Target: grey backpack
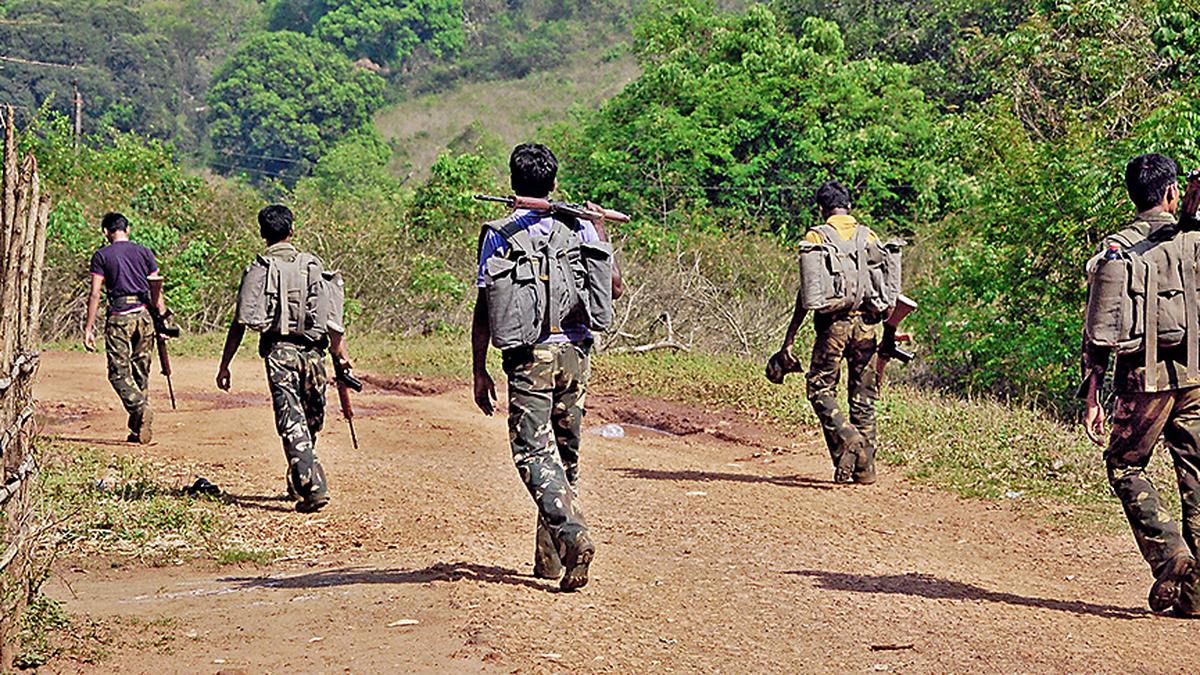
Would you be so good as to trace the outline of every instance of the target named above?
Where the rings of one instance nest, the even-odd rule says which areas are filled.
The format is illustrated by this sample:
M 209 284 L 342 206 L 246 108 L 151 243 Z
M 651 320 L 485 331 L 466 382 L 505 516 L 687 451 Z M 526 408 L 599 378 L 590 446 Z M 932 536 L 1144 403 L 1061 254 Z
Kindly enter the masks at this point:
M 1087 263 L 1089 293 L 1085 322 L 1085 338 L 1092 344 L 1113 349 L 1119 354 L 1145 352 L 1146 392 L 1154 392 L 1158 380 L 1156 371 L 1158 350 L 1186 344 L 1187 383 L 1200 383 L 1200 287 L 1197 280 L 1197 267 L 1200 262 L 1200 232 L 1182 231 L 1169 238 L 1149 238 L 1138 229 L 1130 228 L 1107 238 L 1102 251 Z
M 895 306 L 901 287 L 901 251 L 904 241 L 892 240 L 886 243 L 871 241 L 868 227 L 859 224 L 852 239 L 844 240 L 832 226 L 823 224 L 814 228 L 825 241 L 820 244 L 805 242 L 800 244 L 799 260 L 801 281 L 800 300 L 803 308 L 821 313 L 832 313 L 857 310 L 883 316 Z
M 290 259 L 272 255 L 259 255 L 245 271 L 238 291 L 237 310 L 238 321 L 255 331 L 283 335 L 297 335 L 316 340 L 324 336 L 328 330 L 343 332 L 344 286 L 340 273 L 324 271 L 320 259 L 311 254 L 300 252 Z
M 486 261 L 484 275 L 492 342 L 500 350 L 534 345 L 546 336 L 562 332 L 562 326 L 569 320 L 579 320 L 593 331 L 605 331 L 611 326 L 613 316 L 612 283 L 612 248 L 607 242 L 581 242 L 577 231 L 557 219 L 548 237 L 532 237 L 519 220 L 510 218 L 486 224 L 507 242 L 507 254 L 493 256 Z

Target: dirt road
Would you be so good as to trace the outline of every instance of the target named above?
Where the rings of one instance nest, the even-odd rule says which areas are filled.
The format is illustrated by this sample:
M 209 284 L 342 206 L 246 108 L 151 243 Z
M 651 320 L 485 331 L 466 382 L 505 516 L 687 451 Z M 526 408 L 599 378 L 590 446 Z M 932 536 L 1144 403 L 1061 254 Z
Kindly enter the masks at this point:
M 502 418 L 485 419 L 472 406 L 466 386 L 433 395 L 405 396 L 375 388 L 360 398 L 360 450 L 354 451 L 332 401 L 328 430 L 318 445 L 335 493 L 330 507 L 316 515 L 299 515 L 272 497 L 283 493 L 283 458 L 271 421 L 261 364 L 247 349 L 235 364 L 233 393 L 216 393 L 211 362 L 180 359 L 176 366 L 180 411 L 159 413 L 153 447 L 120 446 L 117 451 L 154 456 L 194 468 L 243 500 L 234 509 L 238 535 L 300 556 L 264 567 L 193 564 L 165 568 L 65 569 L 48 590 L 72 611 L 140 631 L 165 616 L 166 648 L 120 646 L 98 667 L 58 661 L 54 669 L 135 672 L 430 672 L 667 672 L 864 672 L 1193 672 L 1200 667 L 1200 623 L 1153 617 L 1144 608 L 1149 578 L 1129 536 L 1072 538 L 1000 508 L 911 485 L 886 468 L 877 486 L 847 489 L 831 484 L 824 450 L 812 433 L 789 454 L 764 453 L 736 439 L 757 440 L 740 422 L 682 408 L 675 412 L 719 432 L 674 436 L 634 430 L 625 439 L 585 438 L 583 496 L 599 547 L 591 584 L 579 594 L 561 594 L 530 576 L 534 511 L 512 467 Z M 56 353 L 44 357 L 38 395 L 50 415 L 48 432 L 101 441 L 124 438 L 123 417 L 105 379 L 102 357 Z M 670 407 L 599 394 L 586 423 L 591 430 L 611 418 L 671 417 Z M 765 438 L 767 447 L 792 441 Z

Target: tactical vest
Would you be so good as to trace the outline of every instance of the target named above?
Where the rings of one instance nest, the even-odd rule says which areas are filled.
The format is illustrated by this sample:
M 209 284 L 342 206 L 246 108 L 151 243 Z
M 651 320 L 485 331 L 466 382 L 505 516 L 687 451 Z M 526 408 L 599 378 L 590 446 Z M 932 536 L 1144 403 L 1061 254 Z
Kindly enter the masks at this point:
M 237 307 L 238 321 L 255 331 L 286 337 L 293 336 L 315 341 L 323 339 L 329 330 L 343 333 L 344 286 L 340 273 L 325 271 L 320 260 L 312 254 L 297 252 L 293 255 L 258 255 L 245 271 L 238 294 Z
M 535 345 L 547 336 L 561 333 L 567 321 L 581 323 L 593 331 L 604 331 L 611 327 L 613 316 L 612 281 L 612 248 L 607 242 L 582 242 L 576 230 L 556 219 L 548 236 L 533 237 L 518 219 L 511 218 L 486 224 L 487 228 L 498 233 L 507 243 L 507 253 L 490 257 L 485 264 L 484 276 L 492 343 L 501 350 Z
M 857 227 L 853 238 L 845 241 L 832 226 L 825 224 L 813 228 L 824 239 L 823 243 L 801 242 L 799 260 L 801 282 L 800 299 L 802 308 L 820 313 L 833 313 L 856 310 L 883 317 L 895 306 L 901 287 L 901 249 L 904 244 L 903 240 L 892 240 L 884 244 L 870 240 L 868 227 L 861 225 Z
M 1168 239 L 1149 238 L 1136 229 L 1130 228 L 1106 239 L 1104 249 L 1087 263 L 1089 290 L 1084 332 L 1088 341 L 1097 346 L 1111 348 L 1119 354 L 1145 353 L 1146 391 L 1153 391 L 1158 378 L 1158 350 L 1186 344 L 1186 384 L 1200 383 L 1200 287 L 1197 280 L 1197 267 L 1200 260 L 1200 232 L 1178 232 Z M 1120 246 L 1108 260 L 1110 242 Z

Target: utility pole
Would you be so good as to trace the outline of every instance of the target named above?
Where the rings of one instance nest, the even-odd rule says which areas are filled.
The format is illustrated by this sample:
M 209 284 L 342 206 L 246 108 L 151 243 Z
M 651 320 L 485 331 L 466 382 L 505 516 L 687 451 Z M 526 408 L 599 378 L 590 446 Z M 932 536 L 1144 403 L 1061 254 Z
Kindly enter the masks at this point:
M 72 80 L 73 90 L 74 114 L 74 148 L 78 150 L 81 136 L 82 126 L 82 117 L 83 99 L 78 86 L 78 80 Z

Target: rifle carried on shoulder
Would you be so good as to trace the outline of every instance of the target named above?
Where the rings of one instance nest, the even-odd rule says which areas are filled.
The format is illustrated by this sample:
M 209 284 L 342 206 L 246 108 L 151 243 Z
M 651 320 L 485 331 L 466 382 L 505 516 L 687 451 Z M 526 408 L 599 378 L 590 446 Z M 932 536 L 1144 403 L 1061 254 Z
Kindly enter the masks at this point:
M 349 366 L 343 367 L 335 361 L 334 365 L 335 371 L 335 379 L 342 413 L 348 423 L 354 449 L 358 450 L 359 446 L 353 420 L 354 414 L 349 391 L 361 392 L 363 388 L 363 382 L 354 376 Z
M 517 196 L 500 197 L 485 195 L 475 195 L 476 200 L 505 204 L 511 209 L 525 209 L 548 212 L 553 215 L 559 215 L 590 220 L 602 219 L 606 221 L 621 223 L 630 223 L 630 217 L 622 212 L 606 209 L 593 210 L 582 204 L 573 204 L 545 199 Z

